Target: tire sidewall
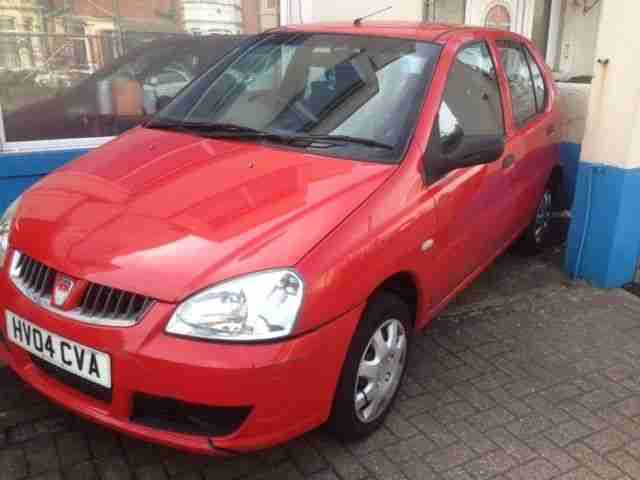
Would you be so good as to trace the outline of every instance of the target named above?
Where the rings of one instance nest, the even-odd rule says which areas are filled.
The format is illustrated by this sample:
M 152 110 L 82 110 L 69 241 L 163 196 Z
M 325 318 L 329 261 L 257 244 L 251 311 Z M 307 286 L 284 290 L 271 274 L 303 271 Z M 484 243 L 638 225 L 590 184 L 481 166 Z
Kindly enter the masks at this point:
M 367 306 L 360 322 L 352 339 L 342 370 L 334 398 L 332 411 L 328 424 L 330 429 L 345 440 L 352 440 L 366 436 L 376 430 L 384 421 L 390 410 L 401 387 L 406 371 L 411 349 L 413 327 L 409 307 L 395 294 L 384 291 L 375 295 Z M 407 343 L 407 351 L 398 386 L 386 408 L 375 420 L 365 423 L 358 418 L 355 407 L 354 394 L 360 362 L 374 332 L 387 320 L 393 318 L 399 320 L 404 326 Z

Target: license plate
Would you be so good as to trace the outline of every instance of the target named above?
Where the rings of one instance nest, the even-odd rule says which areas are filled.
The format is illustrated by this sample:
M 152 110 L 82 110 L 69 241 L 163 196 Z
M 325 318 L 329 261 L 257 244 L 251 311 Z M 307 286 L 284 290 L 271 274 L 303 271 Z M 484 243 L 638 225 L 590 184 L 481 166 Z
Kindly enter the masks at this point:
M 69 372 L 107 388 L 111 388 L 111 372 L 110 355 L 90 348 L 50 332 L 22 318 L 11 312 L 6 311 L 6 317 L 7 337 L 14 343 L 36 356 Z

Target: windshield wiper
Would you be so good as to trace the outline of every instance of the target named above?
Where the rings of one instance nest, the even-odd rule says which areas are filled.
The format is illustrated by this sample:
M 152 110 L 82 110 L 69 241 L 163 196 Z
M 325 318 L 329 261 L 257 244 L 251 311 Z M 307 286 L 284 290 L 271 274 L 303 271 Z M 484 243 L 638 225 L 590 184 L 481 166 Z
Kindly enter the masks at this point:
M 392 150 L 396 147 L 392 145 L 384 143 L 374 140 L 365 138 L 342 135 L 295 135 L 293 137 L 296 142 L 308 142 L 311 144 L 315 143 L 326 144 L 330 146 L 336 145 L 341 146 L 348 143 L 354 144 L 358 144 L 371 147 Z
M 373 140 L 364 138 L 342 135 L 321 135 L 289 133 L 257 130 L 249 127 L 228 123 L 184 122 L 168 122 L 156 121 L 146 124 L 148 128 L 168 129 L 191 132 L 195 131 L 204 136 L 215 138 L 258 139 L 264 139 L 290 145 L 316 146 L 320 148 L 328 148 L 336 146 L 343 146 L 349 143 L 384 149 L 393 150 L 394 146 Z
M 193 122 L 185 121 L 152 121 L 144 125 L 148 128 L 151 128 L 186 131 L 200 130 L 209 133 L 219 132 L 259 134 L 264 133 L 255 129 L 230 123 Z

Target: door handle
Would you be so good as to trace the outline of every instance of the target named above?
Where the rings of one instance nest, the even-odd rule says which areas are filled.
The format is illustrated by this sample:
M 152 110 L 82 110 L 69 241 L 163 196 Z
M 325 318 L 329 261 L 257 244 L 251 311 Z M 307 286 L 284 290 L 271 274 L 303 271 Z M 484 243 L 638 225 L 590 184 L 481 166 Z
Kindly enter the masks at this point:
M 511 167 L 515 162 L 515 158 L 512 154 L 505 157 L 502 164 L 503 169 L 507 169 Z
M 547 136 L 551 136 L 555 134 L 556 130 L 556 129 L 555 125 L 549 125 L 547 128 L 546 132 Z

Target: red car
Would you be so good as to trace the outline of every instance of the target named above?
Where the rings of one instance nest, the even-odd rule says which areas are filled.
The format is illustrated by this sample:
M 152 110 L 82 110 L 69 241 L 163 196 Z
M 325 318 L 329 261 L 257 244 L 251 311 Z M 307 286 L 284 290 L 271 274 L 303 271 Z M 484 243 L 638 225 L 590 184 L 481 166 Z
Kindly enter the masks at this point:
M 555 191 L 560 180 L 558 150 L 563 122 L 552 77 L 540 54 L 528 40 L 513 33 L 455 26 L 368 22 L 352 25 L 314 25 L 285 28 L 257 36 L 205 72 L 150 121 L 48 176 L 12 205 L 2 219 L 0 293 L 2 354 L 22 379 L 59 404 L 87 418 L 136 437 L 196 452 L 224 455 L 269 447 L 324 424 L 343 439 L 368 435 L 384 421 L 404 375 L 411 338 L 516 239 L 525 251 L 538 252 L 545 243 Z

